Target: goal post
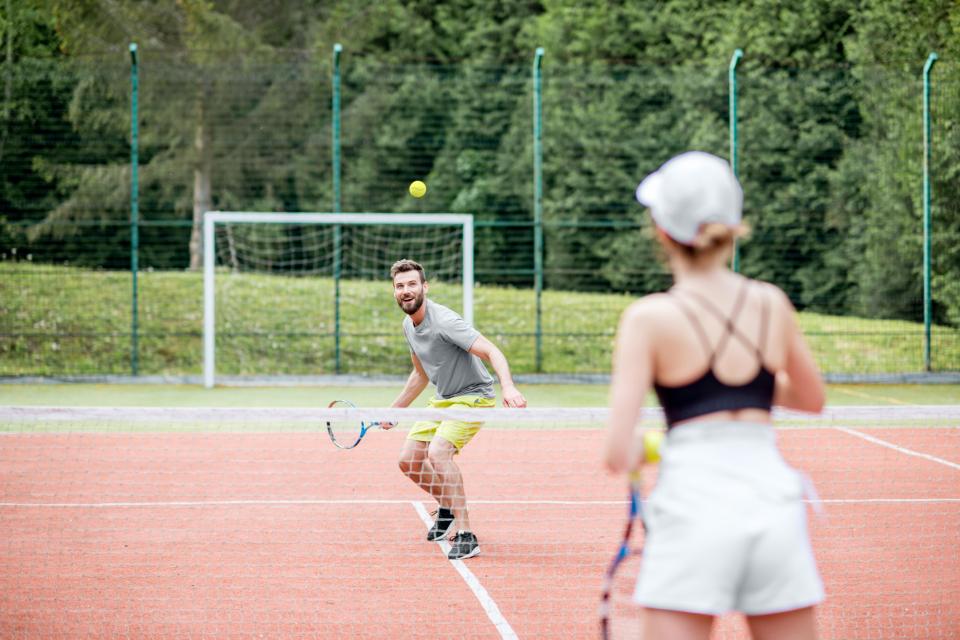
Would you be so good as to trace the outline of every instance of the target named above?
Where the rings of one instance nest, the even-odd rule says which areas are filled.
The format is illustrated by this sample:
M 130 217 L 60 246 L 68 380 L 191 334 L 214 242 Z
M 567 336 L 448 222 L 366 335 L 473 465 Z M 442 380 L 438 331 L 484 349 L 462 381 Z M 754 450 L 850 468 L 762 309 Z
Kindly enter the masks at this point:
M 291 225 L 304 227 L 309 225 L 324 226 L 328 228 L 398 226 L 419 229 L 434 227 L 459 228 L 462 234 L 459 265 L 462 285 L 462 315 L 468 323 L 473 324 L 474 252 L 473 214 L 433 213 L 315 213 L 311 212 L 297 213 L 209 211 L 203 215 L 203 378 L 205 387 L 213 388 L 216 376 L 216 337 L 217 333 L 216 310 L 216 280 L 218 260 L 216 225 Z M 333 333 L 339 355 L 340 326 L 338 322 Z M 338 263 L 341 258 L 339 243 L 333 250 Z M 334 303 L 339 314 L 340 299 L 338 294 Z M 331 275 L 338 280 L 340 275 L 338 267 Z M 415 256 L 396 255 L 396 259 Z M 340 243 L 340 235 L 336 233 L 336 242 Z M 231 245 L 231 256 L 236 249 Z M 380 272 L 380 265 L 374 270 Z

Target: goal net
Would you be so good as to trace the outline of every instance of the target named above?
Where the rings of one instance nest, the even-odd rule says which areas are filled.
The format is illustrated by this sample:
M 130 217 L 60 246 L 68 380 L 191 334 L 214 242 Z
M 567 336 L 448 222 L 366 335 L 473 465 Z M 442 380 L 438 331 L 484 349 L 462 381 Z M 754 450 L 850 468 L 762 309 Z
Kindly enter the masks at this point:
M 204 217 L 204 385 L 212 388 L 217 376 L 267 378 L 348 373 L 376 374 L 401 373 L 409 366 L 409 355 L 400 330 L 402 313 L 396 308 L 389 279 L 389 267 L 398 259 L 411 258 L 424 266 L 430 286 L 430 298 L 461 313 L 468 322 L 473 322 L 473 215 L 464 214 L 329 213 L 207 212 Z

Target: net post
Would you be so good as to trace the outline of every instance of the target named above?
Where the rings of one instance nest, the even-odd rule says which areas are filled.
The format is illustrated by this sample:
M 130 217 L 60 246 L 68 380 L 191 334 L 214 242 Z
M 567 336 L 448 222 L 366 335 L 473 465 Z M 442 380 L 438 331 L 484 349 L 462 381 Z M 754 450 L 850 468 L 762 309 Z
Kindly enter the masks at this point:
M 738 94 L 736 68 L 743 55 L 743 49 L 737 48 L 734 52 L 730 60 L 728 72 L 729 98 L 729 128 L 730 162 L 735 176 L 739 179 L 738 136 Z M 735 239 L 734 243 L 732 268 L 737 273 L 740 269 L 739 242 Z
M 130 155 L 131 177 L 130 206 L 130 266 L 132 279 L 130 365 L 132 376 L 137 376 L 139 368 L 138 355 L 138 266 L 139 238 L 139 214 L 138 155 L 139 151 L 138 130 L 138 48 L 136 43 L 129 43 L 129 51 L 131 62 L 131 130 Z
M 215 264 L 214 231 L 214 218 L 211 212 L 205 212 L 203 218 L 203 247 L 204 291 L 203 370 L 204 386 L 209 389 L 214 387 L 215 371 L 215 289 L 214 268 Z
M 539 47 L 535 51 L 532 74 L 533 86 L 533 157 L 534 179 L 534 267 L 535 309 L 535 372 L 542 372 L 542 300 L 543 278 L 543 225 L 542 218 L 543 184 L 542 165 L 543 161 L 542 140 L 542 61 L 545 48 Z
M 333 45 L 332 100 L 331 107 L 332 111 L 331 124 L 332 145 L 331 149 L 332 157 L 332 178 L 333 198 L 332 209 L 333 213 L 339 213 L 342 207 L 341 178 L 341 107 L 340 92 L 341 82 L 340 61 L 342 46 L 339 42 Z
M 332 130 L 332 161 L 333 201 L 332 212 L 337 213 L 342 212 L 341 171 L 341 111 L 340 88 L 341 84 L 340 67 L 340 61 L 342 46 L 339 42 L 333 45 L 332 108 L 331 126 Z M 340 284 L 342 265 L 342 231 L 340 225 L 335 225 L 333 229 L 333 259 L 334 301 L 334 370 L 338 375 L 341 371 L 341 353 Z
M 923 171 L 923 286 L 924 324 L 924 367 L 927 372 L 932 371 L 931 350 L 932 302 L 931 293 L 931 262 L 932 258 L 931 229 L 932 224 L 930 170 L 932 152 L 931 139 L 930 95 L 931 91 L 930 74 L 938 56 L 935 52 L 930 52 L 923 69 L 923 138 L 924 148 Z
M 473 216 L 471 215 L 463 223 L 463 255 L 462 259 L 463 271 L 462 281 L 463 293 L 463 318 L 469 324 L 475 327 L 474 318 L 474 302 L 473 298 L 474 276 L 474 235 Z

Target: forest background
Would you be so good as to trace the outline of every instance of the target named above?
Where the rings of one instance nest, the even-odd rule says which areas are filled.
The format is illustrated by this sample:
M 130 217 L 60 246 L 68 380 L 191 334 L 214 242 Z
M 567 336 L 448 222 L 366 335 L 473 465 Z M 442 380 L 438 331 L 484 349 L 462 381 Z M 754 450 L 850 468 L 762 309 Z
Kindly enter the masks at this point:
M 641 293 L 663 287 L 663 270 L 642 268 L 657 258 L 634 234 L 583 230 L 645 219 L 631 192 L 640 178 L 672 155 L 693 147 L 729 156 L 727 74 L 731 54 L 740 47 L 742 176 L 752 237 L 741 247 L 743 272 L 782 285 L 800 308 L 842 315 L 917 320 L 922 291 L 922 166 L 921 72 L 928 55 L 936 50 L 932 179 L 934 199 L 933 317 L 940 324 L 960 326 L 960 5 L 953 0 L 641 1 L 558 0 L 340 1 L 310 2 L 167 0 L 0 0 L 2 110 L 0 114 L 0 243 L 5 248 L 34 245 L 32 259 L 96 268 L 129 265 L 129 226 L 101 224 L 128 218 L 130 191 L 130 42 L 138 43 L 141 76 L 140 215 L 143 222 L 180 220 L 182 227 L 144 229 L 140 259 L 142 268 L 196 268 L 199 264 L 197 225 L 203 210 L 322 211 L 331 210 L 330 117 L 332 47 L 343 44 L 343 209 L 347 211 L 451 211 L 505 224 L 533 219 L 530 64 L 536 47 L 544 47 L 544 222 L 557 224 L 546 243 L 547 288 Z M 478 248 L 478 265 L 529 261 L 493 232 Z M 416 177 L 430 184 L 428 204 L 408 198 L 403 187 Z M 492 270 L 486 280 L 528 285 L 528 277 L 497 276 Z

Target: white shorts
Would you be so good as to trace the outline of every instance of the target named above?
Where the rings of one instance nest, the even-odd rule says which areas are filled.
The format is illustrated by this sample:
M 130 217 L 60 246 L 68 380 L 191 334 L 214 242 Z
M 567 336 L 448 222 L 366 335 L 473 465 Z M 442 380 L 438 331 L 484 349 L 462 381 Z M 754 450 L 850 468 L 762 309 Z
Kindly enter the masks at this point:
M 659 478 L 644 511 L 648 530 L 634 600 L 645 607 L 717 615 L 735 610 L 750 615 L 770 614 L 812 606 L 824 600 L 824 590 L 815 563 L 807 529 L 803 477 L 783 460 L 776 446 L 775 431 L 766 425 L 737 422 L 713 422 L 682 425 L 670 430 L 663 446 Z

